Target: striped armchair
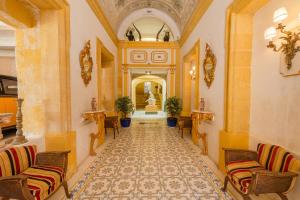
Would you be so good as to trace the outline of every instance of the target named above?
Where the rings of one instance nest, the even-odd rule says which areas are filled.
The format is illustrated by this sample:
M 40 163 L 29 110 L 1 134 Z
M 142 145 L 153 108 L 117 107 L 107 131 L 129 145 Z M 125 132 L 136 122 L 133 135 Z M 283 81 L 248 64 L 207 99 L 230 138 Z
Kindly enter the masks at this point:
M 226 191 L 228 181 L 232 184 L 237 191 L 243 196 L 244 200 L 250 200 L 249 194 L 253 193 L 256 195 L 267 193 L 276 193 L 284 200 L 288 199 L 286 195 L 293 187 L 300 170 L 300 160 L 298 160 L 291 154 L 281 147 L 279 146 L 267 144 L 258 144 L 257 151 L 230 149 L 225 149 L 225 163 L 227 174 L 224 183 L 223 191 Z
M 30 146 L 14 147 L 0 152 L 0 196 L 6 199 L 12 198 L 16 199 L 35 200 L 41 200 L 46 199 L 50 196 L 63 184 L 67 197 L 70 197 L 65 176 L 67 168 L 68 155 L 69 151 L 61 152 L 51 152 L 37 153 L 36 146 L 32 145 Z

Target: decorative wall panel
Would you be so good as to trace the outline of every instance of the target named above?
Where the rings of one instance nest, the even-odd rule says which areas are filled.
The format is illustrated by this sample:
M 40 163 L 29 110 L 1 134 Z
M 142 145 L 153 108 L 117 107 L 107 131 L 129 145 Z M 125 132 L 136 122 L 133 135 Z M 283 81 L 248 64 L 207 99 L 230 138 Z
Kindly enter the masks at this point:
M 163 64 L 167 63 L 168 59 L 168 53 L 165 51 L 152 51 L 151 54 L 151 62 L 154 63 L 165 63 Z
M 145 50 L 134 50 L 130 52 L 130 62 L 133 63 L 147 63 L 148 58 L 147 53 Z
M 141 49 L 134 49 L 129 48 L 125 53 L 124 51 L 125 55 L 123 56 L 127 56 L 127 58 L 123 58 L 123 64 L 154 64 L 171 65 L 172 63 L 171 49 L 149 49 L 145 48 Z M 175 62 L 175 58 L 172 59 L 174 59 L 173 62 Z

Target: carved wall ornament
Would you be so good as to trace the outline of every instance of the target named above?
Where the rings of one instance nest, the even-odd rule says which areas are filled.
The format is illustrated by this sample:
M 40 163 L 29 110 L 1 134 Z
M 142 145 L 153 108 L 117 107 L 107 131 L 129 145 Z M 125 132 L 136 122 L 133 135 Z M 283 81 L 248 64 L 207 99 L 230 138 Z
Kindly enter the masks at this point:
M 204 79 L 209 89 L 215 77 L 216 59 L 216 58 L 214 54 L 211 49 L 211 48 L 207 43 L 206 46 L 206 52 L 204 61 L 203 65 L 204 73 Z
M 146 63 L 148 59 L 147 51 L 143 50 L 132 50 L 130 53 L 130 61 L 133 63 Z
M 84 82 L 85 86 L 87 86 L 91 80 L 93 64 L 93 62 L 90 51 L 91 47 L 90 45 L 90 41 L 91 40 L 87 41 L 83 49 L 80 53 L 80 60 L 81 72 L 81 76 Z
M 151 54 L 151 62 L 154 63 L 167 63 L 168 61 L 168 52 L 166 51 L 152 51 Z

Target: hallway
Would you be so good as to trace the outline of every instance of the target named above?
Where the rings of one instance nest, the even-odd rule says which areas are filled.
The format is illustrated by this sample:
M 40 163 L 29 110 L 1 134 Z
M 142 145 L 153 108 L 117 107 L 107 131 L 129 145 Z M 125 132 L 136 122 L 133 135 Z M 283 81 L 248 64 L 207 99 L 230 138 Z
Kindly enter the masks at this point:
M 203 199 L 207 200 L 232 199 L 230 196 L 220 191 L 221 186 L 221 182 L 213 172 L 207 161 L 206 157 L 200 154 L 200 148 L 194 145 L 189 141 L 190 137 L 187 132 L 184 140 L 182 140 L 177 128 L 168 128 L 165 124 L 165 120 L 159 119 L 146 120 L 142 119 L 134 119 L 131 128 L 121 130 L 120 135 L 114 140 L 110 140 L 101 151 L 98 151 L 97 157 L 77 183 L 71 190 L 74 199 L 158 199 Z

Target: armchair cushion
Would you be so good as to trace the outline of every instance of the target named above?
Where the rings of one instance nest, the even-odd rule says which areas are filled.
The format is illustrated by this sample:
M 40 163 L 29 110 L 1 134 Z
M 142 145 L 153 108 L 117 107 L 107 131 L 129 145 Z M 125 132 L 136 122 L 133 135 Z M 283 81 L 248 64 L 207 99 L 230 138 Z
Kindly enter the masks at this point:
M 34 196 L 35 200 L 45 199 L 46 198 L 59 187 L 64 178 L 64 169 L 59 167 L 49 166 L 32 166 L 34 167 L 30 167 L 23 172 L 22 175 L 24 175 L 28 176 L 27 183 L 29 189 L 32 195 Z
M 21 173 L 29 167 L 33 165 L 34 166 L 37 149 L 35 145 L 31 145 L 29 146 L 15 147 L 5 150 L 0 153 L 0 177 L 3 177 L 17 175 Z
M 265 167 L 265 169 L 274 172 L 286 172 L 290 171 L 295 172 L 299 172 L 300 170 L 300 161 L 298 160 L 291 154 L 281 147 L 276 145 L 264 144 L 258 144 L 257 150 L 258 154 L 258 160 L 261 165 Z
M 227 172 L 228 176 L 233 184 L 234 184 L 236 188 L 240 190 L 240 192 L 247 194 L 249 190 L 248 190 L 252 180 L 252 172 L 264 169 L 258 162 L 254 161 L 237 161 L 233 162 L 230 162 L 226 167 Z

